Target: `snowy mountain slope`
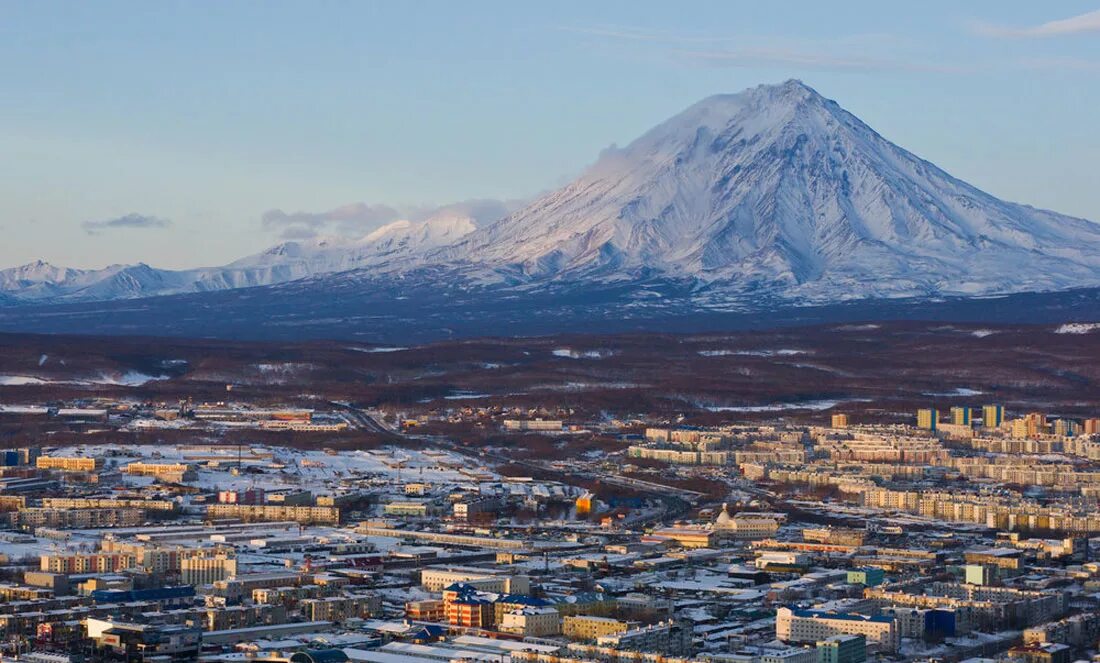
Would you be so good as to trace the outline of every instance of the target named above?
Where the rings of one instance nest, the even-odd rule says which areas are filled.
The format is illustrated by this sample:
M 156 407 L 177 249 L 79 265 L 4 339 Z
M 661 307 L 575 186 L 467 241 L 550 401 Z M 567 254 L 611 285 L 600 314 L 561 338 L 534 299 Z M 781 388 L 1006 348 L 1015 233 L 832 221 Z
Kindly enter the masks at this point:
M 983 293 L 1059 289 L 1100 283 L 1100 224 L 998 200 L 887 141 L 849 113 L 798 81 L 705 99 L 621 149 L 609 152 L 576 181 L 427 258 L 451 263 L 483 278 L 511 278 L 519 281 L 619 279 L 656 274 L 696 280 L 718 298 L 768 288 L 788 297 L 827 301 L 861 297 Z
M 128 266 L 116 265 L 97 270 L 81 270 L 57 267 L 41 261 L 0 271 L 0 304 L 19 302 L 85 301 L 138 298 L 159 295 L 179 294 L 271 285 L 323 274 L 362 268 L 411 256 L 453 243 L 476 228 L 479 220 L 460 207 L 444 207 L 420 221 L 399 220 L 381 227 L 358 240 L 330 237 L 281 243 L 263 252 L 220 267 L 176 271 L 155 269 L 144 264 Z

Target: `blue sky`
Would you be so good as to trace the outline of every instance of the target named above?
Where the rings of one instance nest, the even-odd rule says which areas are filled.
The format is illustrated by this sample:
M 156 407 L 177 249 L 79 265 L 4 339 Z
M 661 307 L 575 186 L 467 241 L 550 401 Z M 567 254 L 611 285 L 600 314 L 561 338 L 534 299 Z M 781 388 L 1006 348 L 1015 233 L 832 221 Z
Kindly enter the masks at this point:
M 0 2 L 0 234 L 0 267 L 41 259 L 78 268 L 141 260 L 164 268 L 220 264 L 275 243 L 278 226 L 262 220 L 301 212 L 313 220 L 335 219 L 331 230 L 364 229 L 398 212 L 473 198 L 523 199 L 576 176 L 610 143 L 622 144 L 702 97 L 796 76 L 864 119 L 884 136 L 998 196 L 1100 221 L 1100 123 L 1100 2 L 977 1 L 959 2 L 573 2 Z

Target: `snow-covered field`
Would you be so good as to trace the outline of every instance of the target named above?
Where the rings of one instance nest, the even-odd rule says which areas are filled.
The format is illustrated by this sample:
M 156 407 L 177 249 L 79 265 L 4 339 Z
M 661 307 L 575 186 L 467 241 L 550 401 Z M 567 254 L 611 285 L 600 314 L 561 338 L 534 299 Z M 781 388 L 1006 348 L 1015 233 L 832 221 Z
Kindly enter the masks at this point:
M 552 354 L 557 357 L 576 359 L 601 359 L 615 355 L 613 350 L 591 350 L 583 351 L 570 348 L 560 348 L 552 350 Z
M 784 403 L 774 403 L 763 405 L 725 406 L 706 406 L 707 410 L 714 412 L 735 412 L 752 413 L 794 410 L 812 410 L 817 411 L 830 409 L 844 403 L 853 402 L 865 402 L 866 399 L 846 399 L 840 400 L 825 399 L 820 400 Z
M 925 392 L 925 395 L 936 397 L 959 397 L 978 396 L 984 394 L 984 391 L 961 387 L 957 387 L 949 391 L 939 392 Z
M 807 353 L 806 351 L 797 349 L 783 348 L 779 349 L 741 350 L 717 349 L 719 350 L 703 350 L 698 352 L 699 355 L 708 357 L 719 356 L 740 356 L 763 357 L 786 356 L 794 356 Z
M 495 474 L 483 469 L 471 472 L 467 458 L 446 451 L 391 448 L 345 451 L 330 454 L 320 450 L 302 450 L 283 447 L 249 446 L 241 449 L 242 471 L 236 472 L 238 456 L 237 446 L 80 445 L 57 450 L 58 455 L 93 455 L 106 457 L 108 466 L 120 467 L 133 462 L 188 463 L 198 465 L 198 478 L 195 484 L 207 490 L 261 488 L 270 491 L 284 489 L 305 489 L 321 494 L 354 487 L 358 484 L 377 484 L 402 481 L 467 484 L 486 477 L 495 478 Z M 131 485 L 144 485 L 151 482 L 150 478 L 124 475 L 124 480 Z
M 1068 323 L 1062 325 L 1056 329 L 1054 333 L 1059 334 L 1086 334 L 1100 329 L 1100 323 Z
M 128 371 L 124 373 L 102 373 L 95 377 L 85 378 L 58 379 L 28 375 L 0 375 L 0 386 L 17 386 L 54 384 L 61 385 L 85 385 L 90 386 L 101 385 L 124 386 L 140 386 L 152 381 L 164 380 L 169 378 L 163 375 L 156 376 L 134 371 Z M 40 365 L 45 362 L 40 359 Z

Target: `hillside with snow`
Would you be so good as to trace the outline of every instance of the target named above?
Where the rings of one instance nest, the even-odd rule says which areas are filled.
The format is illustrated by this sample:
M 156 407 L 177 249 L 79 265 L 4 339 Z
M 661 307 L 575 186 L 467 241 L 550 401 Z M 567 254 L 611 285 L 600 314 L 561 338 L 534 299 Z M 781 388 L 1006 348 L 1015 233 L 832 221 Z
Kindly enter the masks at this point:
M 99 270 L 83 270 L 57 267 L 41 261 L 0 271 L 0 304 L 96 301 L 215 291 L 273 285 L 315 276 L 371 267 L 417 256 L 437 248 L 455 243 L 478 226 L 479 219 L 463 210 L 446 207 L 420 221 L 399 220 L 383 226 L 356 240 L 334 237 L 283 242 L 261 253 L 238 260 L 225 266 L 190 270 L 159 270 L 146 265 L 113 265 Z
M 484 276 L 487 270 L 517 282 L 616 280 L 661 276 L 695 281 L 717 300 L 767 290 L 789 299 L 828 301 L 873 297 L 963 295 L 1052 290 L 1100 284 L 1100 224 L 995 199 L 884 139 L 854 116 L 797 80 L 705 99 L 621 149 L 609 151 L 579 179 L 502 220 L 477 231 L 432 258 Z
M 142 264 L 93 270 L 64 269 L 41 263 L 0 271 L 0 306 L 106 301 L 165 295 L 200 295 L 251 288 L 250 301 L 279 301 L 295 293 L 311 301 L 330 296 L 352 301 L 446 294 L 449 302 L 488 296 L 509 300 L 551 293 L 578 307 L 596 302 L 610 310 L 718 311 L 859 301 L 991 296 L 1100 286 L 1100 224 L 997 199 L 886 140 L 849 112 L 797 80 L 704 99 L 622 148 L 608 150 L 578 179 L 512 212 L 491 205 L 476 213 L 460 205 L 443 208 L 423 219 L 395 221 L 360 238 L 324 238 L 287 242 L 221 267 L 181 271 L 158 270 Z

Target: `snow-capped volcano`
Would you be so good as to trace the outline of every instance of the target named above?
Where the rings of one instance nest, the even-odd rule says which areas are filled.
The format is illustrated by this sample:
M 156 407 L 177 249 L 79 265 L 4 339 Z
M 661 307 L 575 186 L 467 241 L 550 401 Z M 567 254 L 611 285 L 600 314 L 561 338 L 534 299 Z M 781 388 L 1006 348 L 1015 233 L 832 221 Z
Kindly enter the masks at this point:
M 285 292 L 402 292 L 423 286 L 429 289 L 489 287 L 530 294 L 543 287 L 576 289 L 615 286 L 651 307 L 662 305 L 640 284 L 675 283 L 678 308 L 748 307 L 760 298 L 797 303 L 885 297 L 923 297 L 1059 290 L 1100 284 L 1100 224 L 996 199 L 888 141 L 850 113 L 797 80 L 704 99 L 620 149 L 609 149 L 577 180 L 511 213 L 498 204 L 455 205 L 414 220 L 395 221 L 359 239 L 334 238 L 288 242 L 222 267 L 175 272 L 156 270 L 144 265 L 85 271 L 35 264 L 0 272 L 0 302 L 99 300 L 273 286 Z
M 696 280 L 719 296 L 768 288 L 788 297 L 833 300 L 857 297 L 1048 290 L 1100 283 L 1100 224 L 998 200 L 887 141 L 854 116 L 797 80 L 703 100 L 620 149 L 612 149 L 576 181 L 539 199 L 509 217 L 476 232 L 432 258 L 525 281 L 619 279 L 658 275 Z

